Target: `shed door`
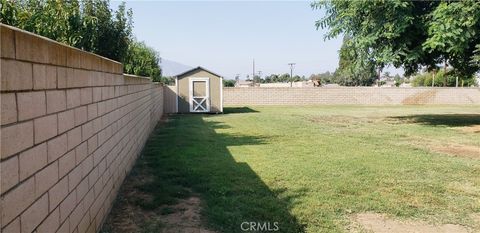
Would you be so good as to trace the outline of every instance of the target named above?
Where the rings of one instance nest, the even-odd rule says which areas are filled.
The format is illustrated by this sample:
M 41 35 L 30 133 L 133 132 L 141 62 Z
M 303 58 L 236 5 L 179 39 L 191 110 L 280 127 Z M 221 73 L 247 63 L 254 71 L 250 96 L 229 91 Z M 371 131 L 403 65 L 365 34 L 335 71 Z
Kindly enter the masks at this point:
M 207 78 L 190 78 L 189 84 L 190 108 L 190 112 L 209 112 L 210 110 L 210 96 L 209 79 Z

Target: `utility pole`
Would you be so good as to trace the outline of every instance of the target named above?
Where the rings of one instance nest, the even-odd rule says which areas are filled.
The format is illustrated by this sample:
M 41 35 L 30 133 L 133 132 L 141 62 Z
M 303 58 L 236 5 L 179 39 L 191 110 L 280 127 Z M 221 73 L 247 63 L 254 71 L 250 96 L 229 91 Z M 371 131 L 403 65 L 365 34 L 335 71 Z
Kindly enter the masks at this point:
M 254 81 L 255 73 L 255 61 L 253 58 L 253 65 L 252 78 L 253 86 L 255 86 L 255 79 Z
M 292 88 L 293 84 L 293 70 L 296 63 L 288 63 L 288 64 L 290 67 L 291 73 L 290 71 L 291 86 Z

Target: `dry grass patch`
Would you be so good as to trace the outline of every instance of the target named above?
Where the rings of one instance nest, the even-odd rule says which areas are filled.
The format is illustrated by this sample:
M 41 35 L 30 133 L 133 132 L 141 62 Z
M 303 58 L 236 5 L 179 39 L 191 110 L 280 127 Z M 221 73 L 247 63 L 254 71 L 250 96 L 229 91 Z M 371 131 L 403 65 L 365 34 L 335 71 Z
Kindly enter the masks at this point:
M 480 147 L 467 145 L 455 144 L 445 144 L 447 145 L 439 146 L 433 146 L 429 147 L 431 151 L 432 151 L 458 157 L 463 157 L 475 159 L 480 159 Z
M 413 145 L 418 148 L 425 148 L 432 152 L 438 153 L 445 154 L 450 156 L 459 157 L 474 159 L 480 159 L 480 146 L 469 145 L 454 143 L 444 142 L 422 138 L 418 138 L 410 138 L 409 144 Z
M 352 226 L 349 228 L 350 232 L 363 232 L 386 233 L 448 233 L 452 232 L 459 233 L 469 233 L 474 231 L 466 227 L 460 225 L 452 224 L 433 225 L 428 223 L 424 221 L 416 221 L 412 220 L 402 221 L 394 219 L 389 218 L 385 215 L 374 213 L 360 213 L 362 214 L 357 214 L 351 217 L 352 222 Z
M 117 201 L 111 211 L 111 213 L 107 219 L 103 227 L 102 232 L 106 233 L 109 232 L 142 232 L 148 223 L 155 219 L 155 212 L 151 211 L 145 211 L 135 204 L 136 201 L 142 200 L 146 202 L 153 200 L 152 196 L 137 189 L 135 186 L 151 182 L 152 178 L 145 175 L 140 175 L 136 174 L 134 179 L 127 179 L 125 183 L 122 186 L 120 193 L 118 194 Z
M 333 116 L 314 116 L 307 118 L 309 122 L 333 126 L 341 126 L 346 127 L 358 125 L 374 124 L 387 122 L 388 123 L 394 123 L 398 122 L 398 120 L 394 121 L 390 119 L 384 117 L 362 116 L 349 116 L 335 115 Z
M 469 126 L 461 127 L 458 129 L 462 132 L 467 133 L 480 133 L 480 125 L 472 125 L 474 126 Z
M 199 197 L 191 196 L 193 197 L 181 200 L 178 204 L 168 207 L 172 210 L 170 214 L 165 214 L 161 221 L 165 224 L 162 230 L 163 233 L 176 233 L 180 232 L 185 233 L 214 233 L 214 231 L 209 230 L 203 227 L 200 213 L 201 209 L 200 205 L 201 201 Z
M 471 217 L 478 227 L 480 228 L 480 213 L 475 213 L 471 215 Z

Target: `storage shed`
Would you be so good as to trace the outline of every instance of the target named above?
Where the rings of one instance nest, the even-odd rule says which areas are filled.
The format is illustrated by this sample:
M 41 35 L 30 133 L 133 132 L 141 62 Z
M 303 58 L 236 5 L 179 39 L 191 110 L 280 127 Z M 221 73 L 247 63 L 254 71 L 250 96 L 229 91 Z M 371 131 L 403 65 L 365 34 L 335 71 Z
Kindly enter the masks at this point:
M 175 80 L 177 97 L 176 95 L 176 112 L 181 113 L 219 113 L 223 112 L 223 78 L 219 75 L 208 70 L 202 67 L 197 67 L 177 75 Z

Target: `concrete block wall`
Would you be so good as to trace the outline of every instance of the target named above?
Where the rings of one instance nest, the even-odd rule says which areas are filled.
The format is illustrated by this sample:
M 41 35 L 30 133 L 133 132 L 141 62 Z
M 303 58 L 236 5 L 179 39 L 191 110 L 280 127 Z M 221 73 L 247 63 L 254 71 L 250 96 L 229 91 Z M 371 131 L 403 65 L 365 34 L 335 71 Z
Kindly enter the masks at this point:
M 480 105 L 480 88 L 388 88 L 366 87 L 351 87 L 329 88 L 310 87 L 298 88 L 282 87 L 274 88 L 268 87 L 264 88 L 260 87 L 253 87 L 249 88 L 224 88 L 223 96 L 224 100 L 224 105 L 228 106 L 239 105 L 319 105 L 323 104 L 328 105 L 342 104 L 363 105 L 390 105 L 413 104 L 451 104 Z
M 12 232 L 28 233 L 33 232 L 97 232 L 110 209 L 119 187 L 134 163 L 148 137 L 163 113 L 163 86 L 154 84 L 148 79 L 140 77 L 122 74 L 123 67 L 120 63 L 58 43 L 42 37 L 0 24 L 1 46 L 1 69 L 0 101 L 1 105 L 0 206 L 0 231 L 5 233 Z

